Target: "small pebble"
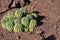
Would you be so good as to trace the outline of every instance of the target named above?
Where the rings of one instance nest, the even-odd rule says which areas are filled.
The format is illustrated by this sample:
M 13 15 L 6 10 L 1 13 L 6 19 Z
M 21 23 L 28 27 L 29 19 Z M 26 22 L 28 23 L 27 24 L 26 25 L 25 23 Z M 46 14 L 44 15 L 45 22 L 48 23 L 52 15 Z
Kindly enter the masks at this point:
M 17 36 L 16 39 L 20 39 L 20 36 Z
M 43 31 L 38 31 L 35 33 L 39 34 Z
M 19 39 L 17 35 L 16 39 Z

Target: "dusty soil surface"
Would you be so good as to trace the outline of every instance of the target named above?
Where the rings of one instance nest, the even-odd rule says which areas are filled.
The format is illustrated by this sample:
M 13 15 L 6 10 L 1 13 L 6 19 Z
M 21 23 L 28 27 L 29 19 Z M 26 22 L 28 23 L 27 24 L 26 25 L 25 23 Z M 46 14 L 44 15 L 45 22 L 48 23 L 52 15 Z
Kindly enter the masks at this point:
M 24 33 L 26 32 L 15 33 L 11 32 L 11 33 L 6 30 L 2 28 L 1 23 L 1 22 L 0 23 L 0 40 L 60 40 L 60 0 L 29 0 L 31 1 L 29 5 L 23 6 L 26 8 L 27 8 L 30 13 L 34 11 L 35 12 L 40 13 L 37 15 L 40 15 L 38 22 L 39 20 L 39 24 L 37 28 L 36 26 L 36 30 L 35 28 L 34 32 L 30 33 L 31 32 Z M 6 12 L 10 11 L 14 11 L 18 9 L 19 8 L 16 8 L 8 9 L 2 6 L 1 7 L 1 2 L 0 5 L 0 22 L 1 20 L 2 18 L 6 13 Z

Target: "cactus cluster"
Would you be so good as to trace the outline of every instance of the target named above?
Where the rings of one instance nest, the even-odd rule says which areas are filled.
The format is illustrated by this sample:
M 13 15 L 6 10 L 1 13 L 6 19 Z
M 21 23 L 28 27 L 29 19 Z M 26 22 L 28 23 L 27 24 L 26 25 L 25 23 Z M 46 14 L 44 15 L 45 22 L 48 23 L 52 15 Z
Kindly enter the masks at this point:
M 29 14 L 27 10 L 25 8 L 21 8 L 15 12 L 9 12 L 2 18 L 1 23 L 2 27 L 10 32 L 12 31 L 17 32 L 23 32 L 21 31 L 29 32 L 27 31 L 33 32 L 33 31 L 37 25 L 36 17 L 37 19 L 38 15 L 34 13 Z

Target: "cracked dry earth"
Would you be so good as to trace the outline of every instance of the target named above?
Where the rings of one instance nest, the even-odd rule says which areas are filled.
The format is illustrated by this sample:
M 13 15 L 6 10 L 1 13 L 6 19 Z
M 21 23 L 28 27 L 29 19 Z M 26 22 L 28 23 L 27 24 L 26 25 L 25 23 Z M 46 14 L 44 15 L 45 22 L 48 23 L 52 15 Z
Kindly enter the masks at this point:
M 13 33 L 13 32 L 10 33 L 10 32 L 8 32 L 8 31 L 2 28 L 2 26 L 1 26 L 1 22 L 0 22 L 0 40 L 60 40 L 60 0 L 30 0 L 30 4 L 29 5 L 24 6 L 25 8 L 27 8 L 30 13 L 32 12 L 35 11 L 35 12 L 39 12 L 39 14 L 38 15 L 40 15 L 41 17 L 39 17 L 40 20 L 38 20 L 39 21 L 39 24 L 38 27 L 36 27 L 36 29 L 34 30 L 34 32 L 31 33 L 30 32 L 25 33 L 25 32 Z M 9 9 L 9 10 L 7 10 L 7 8 L 4 7 L 3 5 L 1 6 L 1 1 L 0 1 L 0 12 L 1 14 L 0 14 L 0 21 L 1 21 L 2 17 L 6 14 L 6 12 L 8 12 L 8 11 L 16 11 L 18 8 Z M 7 11 L 6 10 L 7 10 Z M 6 12 L 5 12 L 6 11 Z M 2 12 L 2 13 L 1 12 Z

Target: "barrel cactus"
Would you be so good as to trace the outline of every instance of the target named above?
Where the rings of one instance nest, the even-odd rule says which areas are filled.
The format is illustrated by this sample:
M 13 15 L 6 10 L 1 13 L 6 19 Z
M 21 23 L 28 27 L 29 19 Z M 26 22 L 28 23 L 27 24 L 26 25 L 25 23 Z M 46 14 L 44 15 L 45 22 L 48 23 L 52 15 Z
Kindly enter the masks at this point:
M 8 18 L 10 22 L 13 22 L 14 21 L 16 17 L 12 15 L 9 15 Z
M 18 9 L 15 13 L 15 15 L 17 18 L 21 18 L 23 13 L 19 10 Z
M 35 18 L 37 18 L 39 16 L 35 13 L 31 13 L 31 15 Z
M 11 22 L 7 22 L 6 24 L 6 28 L 10 33 L 13 29 L 13 24 Z
M 6 24 L 8 20 L 8 17 L 7 19 L 6 15 L 2 18 L 1 23 L 2 26 L 5 30 L 6 28 Z
M 15 19 L 14 22 L 14 24 L 20 24 L 21 22 L 21 20 L 19 19 Z
M 21 7 L 23 8 L 18 9 L 23 13 L 23 16 L 26 16 L 28 12 L 25 8 Z
M 33 19 L 33 16 L 29 14 L 25 16 L 29 19 Z
M 37 25 L 37 21 L 33 19 L 30 21 L 29 30 L 31 33 L 35 28 Z
M 24 27 L 20 24 L 16 24 L 14 27 L 14 32 L 22 32 L 23 28 Z
M 15 15 L 15 13 L 13 12 L 7 12 L 7 15 Z
M 29 19 L 28 19 L 25 17 L 24 16 L 21 20 L 21 24 L 22 24 L 26 27 L 30 26 L 29 25 Z

